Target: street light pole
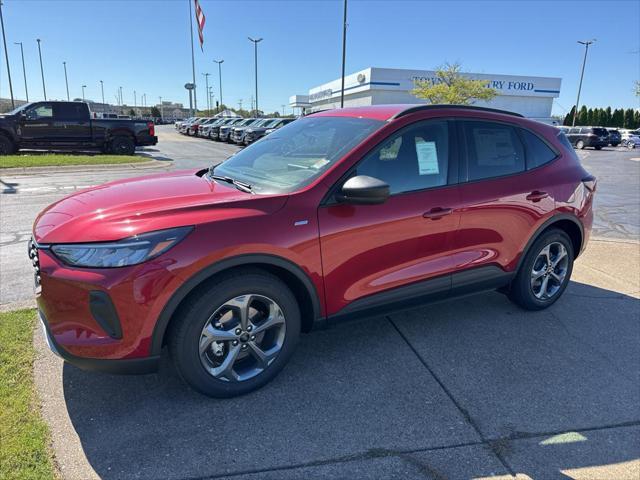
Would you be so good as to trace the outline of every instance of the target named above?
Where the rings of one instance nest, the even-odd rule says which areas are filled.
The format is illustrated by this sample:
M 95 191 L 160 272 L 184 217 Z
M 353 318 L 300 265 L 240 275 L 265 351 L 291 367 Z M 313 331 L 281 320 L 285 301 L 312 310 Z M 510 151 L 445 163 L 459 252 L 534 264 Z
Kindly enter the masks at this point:
M 163 120 L 163 110 L 162 97 L 160 96 L 159 95 L 160 112 L 160 119 Z
M 47 100 L 46 91 L 45 80 L 42 61 L 41 48 L 41 39 L 38 38 L 37 41 L 38 47 L 39 57 L 41 72 L 43 88 L 44 99 L 45 101 Z
M 214 62 L 218 64 L 219 74 L 219 102 L 221 108 L 223 103 L 222 94 L 222 82 L 221 77 L 221 65 L 224 61 L 224 59 L 220 59 L 222 60 L 214 60 Z
M 70 101 L 69 89 L 68 84 L 67 70 L 66 65 L 66 61 L 63 62 L 65 77 L 66 88 L 67 96 L 67 100 Z
M 577 43 L 581 44 L 585 46 L 585 51 L 582 66 L 580 79 L 575 110 L 572 122 L 572 126 L 575 126 L 577 116 L 579 107 L 579 103 L 581 91 L 586 62 L 588 51 L 589 46 L 597 40 L 595 39 L 588 41 L 578 41 Z
M 196 85 L 195 68 L 194 46 L 193 41 L 193 17 L 192 13 L 191 0 L 187 0 L 189 7 L 190 30 L 191 46 L 192 73 L 193 91 L 193 105 L 192 109 L 191 116 L 195 116 L 197 111 Z
M 7 66 L 8 78 L 9 83 L 11 100 L 12 104 L 12 108 L 15 108 L 15 102 L 13 93 L 9 62 L 8 52 L 7 48 L 5 32 L 3 16 L 2 11 L 2 3 L 0 0 L 0 25 L 2 29 L 2 34 L 5 53 L 5 57 Z
M 23 73 L 25 89 L 26 100 L 27 102 L 29 101 L 26 75 L 25 63 L 24 59 L 23 46 L 23 42 L 13 42 L 17 45 L 20 45 L 22 62 Z
M 107 111 L 106 110 L 106 106 L 105 102 L 104 95 L 103 81 L 101 80 L 100 79 L 101 88 L 102 104 L 103 112 Z
M 120 86 L 119 89 L 120 105 L 122 107 L 124 105 L 122 91 L 122 86 Z
M 344 99 L 345 77 L 346 49 L 347 22 L 347 0 L 344 0 L 343 25 L 343 34 L 342 57 L 342 67 L 341 86 L 340 107 L 343 108 L 344 106 Z
M 249 40 L 254 43 L 254 56 L 255 78 L 255 107 L 256 117 L 259 117 L 258 100 L 258 84 L 257 61 L 257 46 L 259 42 L 263 40 L 262 38 L 255 39 L 248 37 Z
M 202 74 L 205 78 L 206 87 L 207 97 L 207 110 L 209 111 L 211 110 L 209 94 L 209 90 L 208 77 L 210 74 L 211 73 L 202 73 Z
M 84 103 L 85 101 L 85 91 L 86 85 L 82 85 L 82 99 Z

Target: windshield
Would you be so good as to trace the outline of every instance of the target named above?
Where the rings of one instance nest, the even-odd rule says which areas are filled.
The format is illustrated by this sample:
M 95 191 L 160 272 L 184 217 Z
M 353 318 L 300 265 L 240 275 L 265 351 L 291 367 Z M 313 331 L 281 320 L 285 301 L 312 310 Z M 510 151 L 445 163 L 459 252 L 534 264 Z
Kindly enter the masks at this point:
M 7 111 L 7 115 L 14 115 L 26 109 L 31 105 L 33 105 L 30 103 L 26 103 L 8 112 Z
M 254 193 L 261 194 L 287 193 L 309 184 L 369 135 L 385 124 L 381 121 L 368 119 L 347 117 L 308 117 L 291 123 L 246 148 L 219 165 L 211 169 L 211 173 L 250 184 Z

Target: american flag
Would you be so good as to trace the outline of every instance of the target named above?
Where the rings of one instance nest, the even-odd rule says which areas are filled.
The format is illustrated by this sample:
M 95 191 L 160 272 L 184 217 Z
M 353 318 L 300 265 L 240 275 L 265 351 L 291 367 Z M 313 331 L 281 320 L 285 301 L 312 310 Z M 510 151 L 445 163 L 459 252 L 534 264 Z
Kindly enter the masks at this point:
M 205 16 L 201 8 L 198 0 L 194 0 L 195 10 L 195 15 L 198 28 L 199 40 L 202 51 L 203 47 L 203 41 L 204 43 L 203 31 L 205 24 Z

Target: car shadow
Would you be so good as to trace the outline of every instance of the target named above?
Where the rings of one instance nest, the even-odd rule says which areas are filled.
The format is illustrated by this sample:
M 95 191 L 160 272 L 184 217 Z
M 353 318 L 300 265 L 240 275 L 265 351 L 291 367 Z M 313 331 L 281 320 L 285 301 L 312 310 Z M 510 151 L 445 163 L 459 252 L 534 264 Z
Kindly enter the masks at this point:
M 627 295 L 573 281 L 562 299 L 545 312 L 523 312 L 498 293 L 490 292 L 379 317 L 343 323 L 302 336 L 298 349 L 283 372 L 265 388 L 238 398 L 223 400 L 207 398 L 186 387 L 165 354 L 158 374 L 135 377 L 85 372 L 67 364 L 63 367 L 63 387 L 67 410 L 88 461 L 101 478 L 205 478 L 246 473 L 259 478 L 405 478 L 425 478 L 473 478 L 495 475 L 496 458 L 502 458 L 504 474 L 517 472 L 535 478 L 565 478 L 560 470 L 610 468 L 639 461 L 638 441 L 640 422 L 640 300 Z M 461 448 L 476 448 L 473 461 L 458 462 Z
M 18 193 L 18 189 L 19 183 L 7 182 L 6 182 L 1 179 L 0 180 L 0 186 L 2 187 L 2 191 L 0 193 L 5 194 L 13 194 Z

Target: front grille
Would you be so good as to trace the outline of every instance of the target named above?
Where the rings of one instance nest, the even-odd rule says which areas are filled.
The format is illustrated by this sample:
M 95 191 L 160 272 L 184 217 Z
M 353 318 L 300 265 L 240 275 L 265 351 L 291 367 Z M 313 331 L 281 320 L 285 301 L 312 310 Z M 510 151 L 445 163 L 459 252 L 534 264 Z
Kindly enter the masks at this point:
M 31 237 L 28 243 L 28 254 L 33 266 L 34 270 L 34 283 L 37 288 L 40 284 L 41 279 L 40 274 L 40 267 L 38 250 L 37 245 Z

